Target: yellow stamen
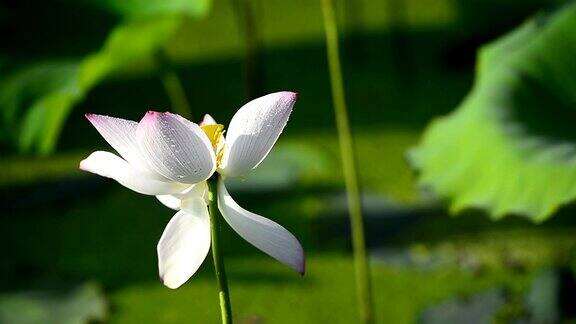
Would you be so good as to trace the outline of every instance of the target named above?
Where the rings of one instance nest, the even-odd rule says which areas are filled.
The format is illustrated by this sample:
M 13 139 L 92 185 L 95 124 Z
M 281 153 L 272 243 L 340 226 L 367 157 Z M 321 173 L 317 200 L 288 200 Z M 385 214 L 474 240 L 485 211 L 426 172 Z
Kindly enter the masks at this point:
M 224 126 L 220 124 L 212 124 L 200 126 L 201 128 L 210 140 L 217 157 L 217 161 L 219 162 L 222 154 L 221 155 L 224 142 Z

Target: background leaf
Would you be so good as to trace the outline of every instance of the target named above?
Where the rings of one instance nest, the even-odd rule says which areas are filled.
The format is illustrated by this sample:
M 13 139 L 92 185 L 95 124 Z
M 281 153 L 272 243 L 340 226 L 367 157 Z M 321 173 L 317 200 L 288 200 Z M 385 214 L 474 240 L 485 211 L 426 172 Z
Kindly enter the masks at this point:
M 468 208 L 483 208 L 496 220 L 507 214 L 520 214 L 538 222 L 550 217 L 560 206 L 576 199 L 576 135 L 574 131 L 576 120 L 576 35 L 576 3 L 572 3 L 552 14 L 538 16 L 504 37 L 480 50 L 475 83 L 472 90 L 455 112 L 448 116 L 434 121 L 427 129 L 419 146 L 410 153 L 411 161 L 420 172 L 418 182 L 441 196 L 449 198 L 453 213 Z
M 75 82 L 78 68 L 78 62 L 70 62 L 61 61 L 57 62 L 47 62 L 35 64 L 24 68 L 4 78 L 0 84 L 0 105 L 2 108 L 0 112 L 3 124 L 1 136 L 4 140 L 9 139 L 14 141 L 17 137 L 19 130 L 15 125 L 17 118 L 23 107 L 35 101 L 37 97 L 42 97 L 51 92 L 70 91 Z
M 205 15 L 210 8 L 211 0 L 177 0 L 163 1 L 159 0 L 149 1 L 140 0 L 118 1 L 95 1 L 87 0 L 86 4 L 95 5 L 129 18 L 113 29 L 100 50 L 74 62 L 49 62 L 20 69 L 0 81 L 0 103 L 4 125 L 1 138 L 15 140 L 21 151 L 39 153 L 43 155 L 51 153 L 54 149 L 65 121 L 73 107 L 83 100 L 88 92 L 95 86 L 111 76 L 121 74 L 137 74 L 155 69 L 158 54 L 163 48 L 168 40 L 180 26 L 185 18 Z M 23 115 L 20 120 L 16 120 L 16 115 Z
M 23 69 L 4 79 L 0 88 L 0 104 L 3 108 L 4 123 L 9 126 L 19 121 L 15 120 L 16 113 L 27 108 L 16 132 L 19 148 L 27 152 L 33 151 L 42 154 L 51 153 L 54 149 L 64 123 L 72 108 L 83 99 L 88 92 L 100 82 L 113 75 L 124 73 L 136 74 L 144 70 L 154 68 L 155 56 L 182 21 L 183 15 L 165 15 L 152 18 L 132 19 L 115 28 L 100 51 L 94 53 L 79 61 L 71 63 L 52 62 Z

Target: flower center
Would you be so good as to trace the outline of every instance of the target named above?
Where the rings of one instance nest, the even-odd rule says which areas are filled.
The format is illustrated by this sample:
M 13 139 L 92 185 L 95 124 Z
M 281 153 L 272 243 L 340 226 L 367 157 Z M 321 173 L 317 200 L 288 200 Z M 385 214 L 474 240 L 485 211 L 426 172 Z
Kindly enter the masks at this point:
M 204 125 L 200 126 L 209 139 L 211 143 L 216 154 L 216 159 L 218 165 L 221 159 L 225 140 L 223 135 L 225 131 L 223 125 L 219 124 L 210 124 L 208 125 Z

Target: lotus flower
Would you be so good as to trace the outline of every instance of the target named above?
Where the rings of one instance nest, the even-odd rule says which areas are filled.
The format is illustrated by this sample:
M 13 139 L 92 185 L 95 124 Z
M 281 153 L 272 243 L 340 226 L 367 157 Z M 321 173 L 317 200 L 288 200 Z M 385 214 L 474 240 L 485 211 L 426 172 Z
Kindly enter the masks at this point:
M 131 190 L 148 195 L 154 195 L 165 205 L 178 211 L 168 223 L 157 246 L 160 279 L 167 287 L 175 289 L 186 282 L 197 270 L 207 255 L 211 245 L 207 180 L 217 172 L 222 176 L 218 177 L 218 208 L 226 222 L 244 239 L 259 249 L 302 274 L 304 270 L 304 254 L 300 243 L 289 231 L 273 221 L 243 209 L 231 197 L 222 178 L 244 176 L 259 165 L 270 151 L 286 124 L 297 96 L 294 92 L 277 92 L 256 99 L 242 106 L 232 118 L 225 138 L 223 127 L 207 114 L 200 126 L 174 113 L 148 111 L 139 123 L 114 117 L 92 114 L 85 115 L 96 129 L 120 156 L 104 151 L 95 151 L 80 163 L 80 169 L 113 179 Z

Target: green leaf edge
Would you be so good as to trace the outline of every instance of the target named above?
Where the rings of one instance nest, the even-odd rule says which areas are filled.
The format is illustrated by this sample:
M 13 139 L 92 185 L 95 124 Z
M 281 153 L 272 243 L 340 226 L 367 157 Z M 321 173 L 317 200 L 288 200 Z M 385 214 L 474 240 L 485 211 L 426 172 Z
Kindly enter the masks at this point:
M 505 195 L 515 203 L 506 203 L 505 199 L 496 200 L 492 197 L 475 197 L 477 191 L 461 188 L 468 179 L 466 176 L 460 177 L 472 165 L 467 165 L 465 152 L 453 160 L 461 162 L 440 168 L 432 162 L 443 151 L 450 151 L 450 145 L 441 148 L 435 147 L 437 141 L 446 142 L 447 136 L 457 143 L 465 138 L 466 134 L 442 131 L 449 129 L 474 129 L 475 124 L 481 124 L 488 118 L 494 118 L 491 114 L 503 114 L 496 110 L 485 112 L 473 108 L 475 101 L 481 101 L 486 93 L 493 97 L 497 94 L 499 100 L 510 100 L 505 92 L 490 87 L 490 83 L 498 86 L 504 83 L 514 84 L 519 81 L 519 72 L 509 68 L 527 49 L 541 46 L 548 38 L 552 38 L 557 29 L 563 25 L 576 20 L 576 3 L 572 3 L 555 12 L 536 16 L 500 39 L 481 48 L 477 65 L 477 75 L 472 89 L 455 112 L 447 116 L 435 119 L 427 128 L 419 145 L 408 152 L 408 162 L 419 173 L 417 182 L 420 187 L 430 189 L 439 196 L 449 200 L 449 210 L 452 215 L 456 215 L 467 209 L 478 208 L 485 210 L 492 219 L 497 220 L 512 214 L 526 217 L 536 223 L 546 220 L 561 207 L 576 199 L 576 179 L 566 175 L 576 172 L 576 159 L 562 159 L 572 149 L 559 144 L 549 149 L 544 149 L 544 143 L 535 141 L 524 148 L 519 156 L 499 156 L 499 163 L 493 161 L 492 166 L 493 172 L 510 159 L 529 159 L 530 167 L 537 170 L 545 162 L 556 161 L 560 167 L 546 174 L 543 178 L 556 180 L 551 192 L 543 198 L 528 185 L 520 197 L 510 197 L 513 193 L 505 186 L 500 186 L 500 196 Z M 512 139 L 510 141 L 521 140 L 517 134 L 505 134 L 506 130 L 495 127 L 487 128 L 486 126 L 481 137 L 484 141 Z M 540 199 L 544 202 L 530 206 L 526 197 L 533 197 L 532 201 Z M 486 185 L 486 177 L 476 181 L 475 188 Z M 501 69 L 495 80 L 491 69 Z M 528 176 L 537 179 L 536 172 Z M 469 114 L 474 114 L 475 120 L 470 118 Z M 527 170 L 513 170 L 521 173 Z

